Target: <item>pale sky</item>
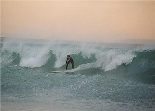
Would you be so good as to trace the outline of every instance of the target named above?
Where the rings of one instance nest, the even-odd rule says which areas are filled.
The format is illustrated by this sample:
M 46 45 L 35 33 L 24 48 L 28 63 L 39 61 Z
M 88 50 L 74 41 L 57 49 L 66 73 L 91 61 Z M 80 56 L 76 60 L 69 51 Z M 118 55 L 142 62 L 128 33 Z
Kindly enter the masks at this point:
M 1 1 L 1 36 L 4 37 L 32 38 L 42 38 L 44 39 L 48 38 L 53 39 L 78 40 L 82 41 L 88 40 L 104 42 L 112 42 L 131 39 L 155 39 L 155 1 Z

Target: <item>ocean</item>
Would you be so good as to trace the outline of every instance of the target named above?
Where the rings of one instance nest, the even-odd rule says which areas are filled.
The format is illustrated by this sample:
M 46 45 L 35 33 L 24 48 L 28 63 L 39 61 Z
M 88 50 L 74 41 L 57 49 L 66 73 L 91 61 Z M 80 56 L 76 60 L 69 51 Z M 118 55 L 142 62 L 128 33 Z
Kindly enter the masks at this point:
M 38 41 L 30 40 L 28 41 L 15 39 L 13 40 L 2 40 L 0 45 L 1 55 L 1 110 L 4 111 L 155 111 L 155 45 L 145 44 L 126 44 L 90 43 L 81 42 L 49 41 Z M 52 73 L 52 71 L 61 71 L 65 69 L 65 65 L 66 57 L 69 53 L 73 59 L 75 64 L 75 68 L 71 70 L 71 63 L 68 69 L 73 71 L 69 72 Z

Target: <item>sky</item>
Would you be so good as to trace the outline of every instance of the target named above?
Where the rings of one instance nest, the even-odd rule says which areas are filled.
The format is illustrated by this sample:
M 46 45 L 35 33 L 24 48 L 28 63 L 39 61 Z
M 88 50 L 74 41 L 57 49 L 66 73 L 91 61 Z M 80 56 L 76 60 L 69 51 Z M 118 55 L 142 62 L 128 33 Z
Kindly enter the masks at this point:
M 70 40 L 77 41 L 88 41 L 111 42 L 115 42 L 127 40 L 142 39 L 151 39 L 155 40 L 155 1 L 94 1 L 86 1 L 88 0 L 82 1 L 55 1 L 40 1 L 34 0 L 36 1 L 1 1 L 1 36 L 4 37 L 27 38 L 50 39 Z

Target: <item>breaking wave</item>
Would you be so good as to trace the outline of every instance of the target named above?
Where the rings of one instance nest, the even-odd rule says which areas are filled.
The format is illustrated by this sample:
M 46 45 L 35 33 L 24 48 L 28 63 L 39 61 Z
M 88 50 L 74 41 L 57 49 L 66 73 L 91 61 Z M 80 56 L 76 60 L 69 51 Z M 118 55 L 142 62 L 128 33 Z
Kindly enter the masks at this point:
M 1 43 L 1 61 L 2 67 L 4 67 L 10 65 L 23 67 L 34 68 L 41 68 L 47 71 L 50 71 L 59 69 L 63 70 L 65 69 L 65 65 L 66 55 L 70 54 L 74 60 L 75 64 L 75 69 L 73 70 L 80 71 L 87 71 L 91 73 L 95 72 L 96 74 L 103 73 L 111 71 L 127 73 L 137 74 L 141 74 L 146 76 L 146 73 L 151 75 L 151 79 L 154 79 L 155 63 L 155 48 L 153 47 L 149 48 L 145 46 L 140 48 L 140 46 L 131 48 L 126 48 L 108 47 L 104 45 L 94 45 L 86 43 L 75 44 L 63 43 L 58 43 L 54 42 L 46 44 L 42 44 L 38 43 L 39 44 L 29 43 L 14 43 L 10 42 L 8 43 Z M 71 66 L 68 67 L 71 69 Z

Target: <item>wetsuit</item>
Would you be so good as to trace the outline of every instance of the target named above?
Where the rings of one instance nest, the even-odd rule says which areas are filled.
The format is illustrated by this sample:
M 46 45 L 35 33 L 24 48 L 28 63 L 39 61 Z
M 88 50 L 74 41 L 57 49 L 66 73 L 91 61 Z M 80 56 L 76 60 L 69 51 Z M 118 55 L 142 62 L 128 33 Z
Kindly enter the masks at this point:
M 72 58 L 71 57 L 67 57 L 66 64 L 66 69 L 67 71 L 68 64 L 71 63 L 72 65 L 72 69 L 74 69 L 74 62 Z

